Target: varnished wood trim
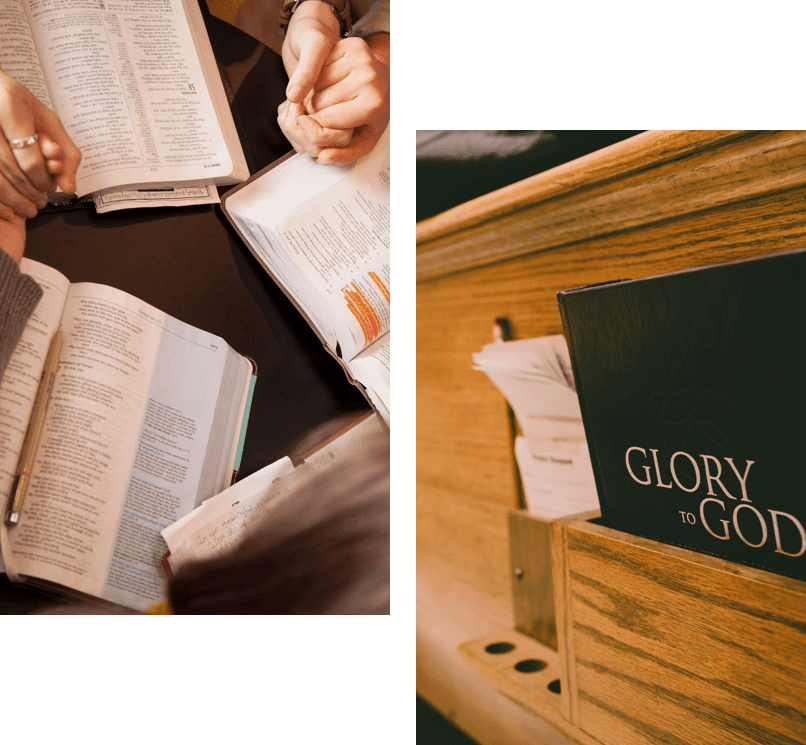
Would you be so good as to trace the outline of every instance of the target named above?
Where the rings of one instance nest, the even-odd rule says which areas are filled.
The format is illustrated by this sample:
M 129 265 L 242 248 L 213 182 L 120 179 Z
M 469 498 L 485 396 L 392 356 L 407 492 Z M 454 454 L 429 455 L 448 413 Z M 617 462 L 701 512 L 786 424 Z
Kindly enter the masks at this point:
M 498 692 L 530 714 L 537 716 L 553 729 L 571 742 L 580 745 L 602 745 L 599 741 L 568 722 L 561 705 L 568 695 L 564 687 L 566 682 L 561 679 L 561 694 L 551 693 L 547 687 L 550 682 L 557 678 L 559 665 L 556 652 L 518 631 L 506 629 L 500 632 L 466 642 L 459 647 L 461 658 L 482 678 L 495 687 Z M 542 671 L 526 674 L 515 672 L 514 664 L 525 659 L 544 661 L 548 666 Z M 498 654 L 490 654 L 486 652 L 487 645 L 508 642 L 514 649 Z
M 795 745 L 806 725 L 803 709 L 802 643 L 806 630 L 806 583 L 624 533 L 577 518 L 565 519 L 565 556 L 570 609 L 566 629 L 575 647 L 568 663 L 576 670 L 578 715 L 573 724 L 606 742 L 693 744 L 703 742 L 724 745 L 738 743 Z M 689 724 L 680 728 L 682 718 Z
M 418 224 L 417 234 L 417 280 L 424 281 L 508 259 L 638 227 L 806 185 L 806 131 L 763 132 L 682 132 L 647 132 L 479 198 Z
M 562 713 L 565 719 L 574 724 L 578 724 L 577 699 L 577 688 L 575 675 L 571 610 L 569 594 L 569 576 L 568 572 L 566 534 L 564 525 L 558 522 L 553 522 L 549 525 L 555 615 L 556 621 L 558 657 L 561 674 L 561 685 L 566 694 L 561 701 Z
M 597 541 L 593 545 L 584 535 L 590 534 L 644 549 L 648 558 L 653 553 L 661 554 L 677 560 L 735 576 L 762 586 L 772 586 L 794 593 L 793 600 L 806 601 L 806 583 L 749 566 L 734 563 L 715 556 L 663 543 L 615 530 L 591 521 L 599 513 L 583 513 L 560 520 L 573 528 L 572 534 L 567 538 L 574 550 L 590 553 L 600 557 L 605 555 L 633 569 L 638 568 L 628 560 L 618 548 L 618 544 L 609 544 L 616 547 L 612 551 L 601 541 Z M 731 609 L 748 613 L 748 608 L 744 606 L 736 606 Z M 646 570 L 649 564 L 641 564 L 641 570 Z M 709 595 L 709 599 L 714 603 L 714 598 Z M 806 628 L 801 629 L 797 630 L 806 632 Z
M 552 562 L 549 537 L 550 523 L 539 519 L 521 510 L 511 510 L 508 515 L 511 575 L 515 626 L 518 630 L 551 648 L 557 649 L 557 638 L 554 601 L 552 587 Z

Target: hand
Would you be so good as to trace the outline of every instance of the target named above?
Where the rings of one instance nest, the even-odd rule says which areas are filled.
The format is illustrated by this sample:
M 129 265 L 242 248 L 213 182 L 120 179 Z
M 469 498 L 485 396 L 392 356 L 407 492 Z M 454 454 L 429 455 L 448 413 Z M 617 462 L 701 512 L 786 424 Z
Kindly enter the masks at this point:
M 344 147 L 349 143 L 352 136 L 352 128 L 337 130 L 322 127 L 314 120 L 307 116 L 303 103 L 310 100 L 324 64 L 332 48 L 339 38 L 341 25 L 328 4 L 317 0 L 309 0 L 300 5 L 291 17 L 282 50 L 283 61 L 289 76 L 289 82 L 286 90 L 287 100 L 278 109 L 278 122 L 284 134 L 297 152 L 305 152 L 316 159 L 323 148 Z
M 388 126 L 390 113 L 389 91 L 390 65 L 389 61 L 390 35 L 376 32 L 365 41 L 359 38 L 342 39 L 335 44 L 316 82 L 314 90 L 306 102 L 307 114 L 324 130 L 342 130 L 353 129 L 353 136 L 347 146 L 327 145 L 320 148 L 317 158 L 319 162 L 349 163 L 370 152 Z
M 74 193 L 76 189 L 75 175 L 82 155 L 67 134 L 58 117 L 21 84 L 0 69 L 0 180 L 0 204 L 10 208 L 20 217 L 27 218 L 35 216 L 38 210 L 47 204 L 47 194 L 58 186 L 66 193 Z M 8 144 L 11 140 L 29 137 L 36 132 L 40 138 L 32 145 L 19 149 L 12 149 Z
M 353 129 L 328 129 L 321 126 L 314 117 L 308 116 L 304 105 L 286 100 L 278 107 L 278 122 L 284 134 L 296 151 L 308 153 L 312 158 L 318 158 L 321 152 L 327 148 L 343 148 L 349 145 L 353 134 Z
M 26 234 L 25 229 L 25 220 L 11 212 L 9 208 L 3 206 L 0 210 L 0 248 L 7 253 L 19 264 L 23 254 Z M 3 213 L 4 209 L 8 213 Z
M 282 49 L 282 57 L 289 79 L 285 95 L 293 103 L 302 103 L 311 93 L 332 48 L 339 38 L 340 32 L 340 24 L 330 5 L 316 0 L 308 0 L 297 7 L 290 19 Z

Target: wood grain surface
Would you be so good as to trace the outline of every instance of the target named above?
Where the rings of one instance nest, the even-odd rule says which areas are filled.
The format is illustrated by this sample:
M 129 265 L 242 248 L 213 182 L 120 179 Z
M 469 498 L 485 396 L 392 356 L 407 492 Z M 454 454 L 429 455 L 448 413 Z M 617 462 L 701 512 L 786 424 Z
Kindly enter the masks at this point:
M 645 745 L 663 743 L 686 745 L 715 744 L 791 745 L 806 742 L 806 674 L 806 584 L 713 557 L 627 535 L 579 520 L 569 520 L 564 527 L 564 567 L 557 567 L 565 579 L 567 655 L 576 685 L 569 685 L 573 723 L 602 742 Z
M 806 168 L 806 133 L 686 132 L 648 132 L 445 213 L 418 225 L 417 350 L 417 458 L 418 690 L 439 710 L 452 712 L 453 720 L 482 743 L 529 741 L 511 734 L 529 727 L 534 717 L 508 709 L 510 721 L 495 712 L 501 697 L 489 690 L 480 698 L 478 683 L 441 644 L 464 641 L 514 626 L 506 516 L 517 504 L 507 412 L 501 396 L 484 374 L 472 370 L 472 354 L 491 340 L 494 319 L 508 317 L 515 339 L 562 333 L 556 297 L 558 290 L 622 278 L 636 278 L 806 245 Z M 453 619 L 469 634 L 461 640 Z

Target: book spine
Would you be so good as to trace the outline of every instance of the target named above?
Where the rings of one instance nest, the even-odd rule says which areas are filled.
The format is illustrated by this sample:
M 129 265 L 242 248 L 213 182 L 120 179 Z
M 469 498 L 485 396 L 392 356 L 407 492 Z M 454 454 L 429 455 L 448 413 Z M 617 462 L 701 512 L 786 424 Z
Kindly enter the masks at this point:
M 602 518 L 606 525 L 610 525 L 610 518 L 604 486 L 602 480 L 595 439 L 589 427 L 585 394 L 582 383 L 582 377 L 577 363 L 576 344 L 572 330 L 572 326 L 567 306 L 567 296 L 565 292 L 559 292 L 557 298 L 565 337 L 569 352 L 575 384 L 593 472 Z

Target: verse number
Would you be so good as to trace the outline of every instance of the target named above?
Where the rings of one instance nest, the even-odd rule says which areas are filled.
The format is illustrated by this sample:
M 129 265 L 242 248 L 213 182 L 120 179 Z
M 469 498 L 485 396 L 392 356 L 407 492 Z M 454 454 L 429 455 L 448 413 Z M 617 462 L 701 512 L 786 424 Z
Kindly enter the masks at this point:
M 188 90 L 193 91 L 195 91 L 195 84 L 193 83 L 188 83 Z

